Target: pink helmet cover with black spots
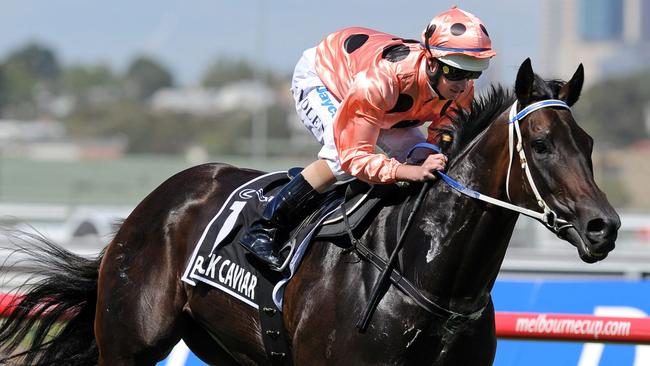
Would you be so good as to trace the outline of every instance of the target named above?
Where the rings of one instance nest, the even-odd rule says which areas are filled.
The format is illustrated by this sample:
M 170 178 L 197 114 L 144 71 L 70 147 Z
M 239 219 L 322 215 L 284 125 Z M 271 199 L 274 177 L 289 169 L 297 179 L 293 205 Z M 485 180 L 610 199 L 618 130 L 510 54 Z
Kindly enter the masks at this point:
M 446 56 L 461 55 L 476 59 L 488 59 L 496 55 L 496 51 L 493 50 L 488 31 L 482 21 L 474 15 L 468 12 L 461 10 L 455 6 L 450 9 L 435 16 L 430 22 L 424 30 L 421 37 L 422 45 L 430 52 L 432 57 L 443 58 Z

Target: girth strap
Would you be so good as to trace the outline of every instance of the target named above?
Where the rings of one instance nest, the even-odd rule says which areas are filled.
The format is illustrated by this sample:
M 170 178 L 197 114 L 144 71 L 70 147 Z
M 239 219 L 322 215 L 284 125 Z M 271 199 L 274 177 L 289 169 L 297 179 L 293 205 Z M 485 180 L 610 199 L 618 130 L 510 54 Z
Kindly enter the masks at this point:
M 268 364 L 272 366 L 293 366 L 291 347 L 286 329 L 284 325 L 282 312 L 278 309 L 273 301 L 272 292 L 272 287 L 264 286 L 259 286 L 259 304 L 260 330 L 262 333 L 262 338 L 267 355 Z
M 392 269 L 390 276 L 391 282 L 399 289 L 415 301 L 421 308 L 438 317 L 446 320 L 445 325 L 445 329 L 450 332 L 454 332 L 467 321 L 478 319 L 482 314 L 486 306 L 489 301 L 478 310 L 468 314 L 458 313 L 445 308 L 437 304 L 425 296 L 406 278 L 397 269 Z M 386 261 L 374 253 L 357 239 L 356 244 L 356 251 L 362 258 L 367 260 L 381 272 L 386 266 Z

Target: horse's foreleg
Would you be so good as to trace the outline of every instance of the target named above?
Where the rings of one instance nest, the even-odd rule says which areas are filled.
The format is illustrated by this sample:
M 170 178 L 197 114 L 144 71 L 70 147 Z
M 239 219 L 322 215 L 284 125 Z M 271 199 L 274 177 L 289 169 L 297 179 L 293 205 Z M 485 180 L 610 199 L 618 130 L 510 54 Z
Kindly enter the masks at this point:
M 494 309 L 491 301 L 484 311 L 483 316 L 477 320 L 473 321 L 446 347 L 445 352 L 439 364 L 442 365 L 468 365 L 487 366 L 492 365 L 495 356 L 496 348 L 496 336 L 494 320 Z
M 236 366 L 240 365 L 221 345 L 217 344 L 207 331 L 200 325 L 193 321 L 188 321 L 189 326 L 185 330 L 182 336 L 183 340 L 193 353 L 197 355 L 202 360 L 210 365 L 229 366 Z

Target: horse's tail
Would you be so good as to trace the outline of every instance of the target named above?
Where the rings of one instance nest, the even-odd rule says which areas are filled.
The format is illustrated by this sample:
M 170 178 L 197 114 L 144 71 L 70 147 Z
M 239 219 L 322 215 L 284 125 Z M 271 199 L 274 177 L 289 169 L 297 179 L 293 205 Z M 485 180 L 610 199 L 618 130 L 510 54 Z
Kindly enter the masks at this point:
M 11 257 L 20 256 L 18 264 L 22 266 L 26 262 L 35 273 L 45 278 L 33 284 L 26 283 L 17 289 L 17 300 L 5 312 L 5 320 L 0 325 L 0 364 L 59 365 L 96 365 L 98 360 L 98 351 L 93 329 L 97 296 L 97 286 L 99 267 L 103 252 L 95 259 L 87 259 L 62 248 L 39 235 L 22 232 L 11 235 L 14 248 Z

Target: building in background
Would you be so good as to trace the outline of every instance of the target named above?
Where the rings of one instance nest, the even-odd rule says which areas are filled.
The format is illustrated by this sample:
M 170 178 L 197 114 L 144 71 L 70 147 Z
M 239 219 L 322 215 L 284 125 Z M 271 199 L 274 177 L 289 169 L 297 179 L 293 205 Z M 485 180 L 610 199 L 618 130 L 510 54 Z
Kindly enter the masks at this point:
M 212 116 L 238 109 L 256 112 L 264 108 L 268 108 L 277 103 L 279 98 L 278 92 L 261 82 L 253 80 L 243 80 L 230 83 L 219 89 L 197 87 L 183 88 L 163 88 L 155 92 L 151 99 L 151 107 L 154 111 L 163 112 L 168 111 L 206 116 Z
M 607 76 L 613 76 L 648 67 L 647 61 L 650 57 L 650 2 L 642 0 L 548 0 L 541 3 L 542 17 L 541 24 L 541 57 L 542 63 L 540 73 L 546 76 L 568 79 L 581 61 L 584 65 L 586 75 L 585 84 L 590 85 Z
M 127 138 L 123 136 L 115 136 L 111 138 L 91 138 L 81 139 L 68 136 L 65 126 L 62 122 L 51 120 L 42 120 L 28 121 L 0 119 L 0 158 L 23 158 L 39 160 L 64 160 L 68 161 L 87 160 L 100 160 L 117 159 L 123 157 L 127 147 Z

